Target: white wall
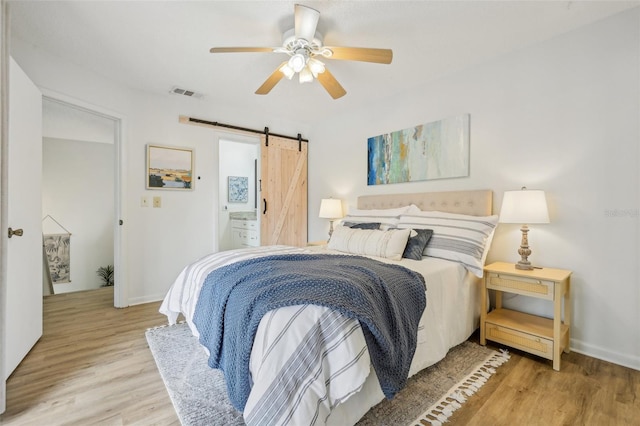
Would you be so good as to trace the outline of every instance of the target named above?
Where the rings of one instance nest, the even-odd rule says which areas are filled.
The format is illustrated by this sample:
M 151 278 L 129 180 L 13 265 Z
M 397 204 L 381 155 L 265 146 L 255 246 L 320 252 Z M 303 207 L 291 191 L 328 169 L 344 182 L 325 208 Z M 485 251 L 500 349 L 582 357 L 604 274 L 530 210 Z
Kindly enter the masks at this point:
M 83 141 L 96 142 L 108 144 L 114 144 L 115 136 L 115 127 L 114 120 L 92 113 L 74 108 L 46 98 L 43 103 L 43 136 L 52 138 Z
M 241 142 L 237 136 L 233 140 L 223 139 L 218 140 L 220 160 L 219 171 L 219 192 L 220 196 L 219 229 L 219 246 L 220 250 L 227 250 L 233 248 L 229 218 L 229 212 L 256 212 L 255 201 L 256 188 L 255 181 L 255 162 L 258 158 L 259 152 L 259 138 L 253 138 L 247 142 Z M 249 186 L 248 199 L 248 203 L 232 203 L 228 201 L 228 176 L 241 176 L 248 177 Z
M 639 10 L 635 9 L 548 41 L 424 85 L 351 114 L 336 117 L 315 128 L 310 135 L 309 154 L 309 231 L 311 240 L 324 238 L 327 223 L 317 218 L 320 199 L 330 195 L 342 198 L 346 205 L 354 205 L 357 195 L 393 192 L 410 192 L 489 188 L 494 191 L 494 211 L 499 212 L 503 191 L 525 187 L 546 190 L 551 218 L 550 225 L 531 226 L 529 243 L 533 251 L 530 260 L 536 264 L 573 270 L 572 282 L 573 300 L 572 349 L 593 356 L 640 369 L 639 194 L 639 149 L 640 51 Z M 368 187 L 366 183 L 368 137 L 456 115 L 470 113 L 471 168 L 469 178 L 464 178 Z M 521 234 L 517 225 L 499 225 L 488 260 L 516 261 Z M 516 296 L 510 303 L 551 317 L 552 305 Z
M 267 126 L 275 132 L 286 134 L 308 134 L 308 126 L 270 115 L 262 110 L 232 109 L 209 100 L 200 100 L 169 94 L 155 95 L 129 88 L 65 62 L 14 37 L 11 41 L 11 54 L 29 76 L 38 86 L 104 109 L 116 112 L 125 118 L 126 128 L 123 141 L 125 178 L 122 221 L 126 238 L 128 298 L 130 304 L 142 303 L 162 299 L 168 288 L 184 266 L 195 259 L 217 249 L 218 193 L 218 139 L 230 134 L 203 127 L 181 124 L 177 121 L 180 114 L 234 125 L 260 129 Z M 145 190 L 146 143 L 194 148 L 195 152 L 195 190 L 189 191 Z M 142 196 L 161 196 L 162 208 L 141 207 Z
M 54 284 L 54 293 L 62 293 L 99 288 L 103 283 L 95 272 L 99 267 L 114 264 L 114 241 L 113 234 L 114 212 L 114 145 L 110 144 L 48 138 L 43 138 L 43 177 L 42 190 L 43 234 L 54 234 L 71 232 L 70 243 L 70 283 Z

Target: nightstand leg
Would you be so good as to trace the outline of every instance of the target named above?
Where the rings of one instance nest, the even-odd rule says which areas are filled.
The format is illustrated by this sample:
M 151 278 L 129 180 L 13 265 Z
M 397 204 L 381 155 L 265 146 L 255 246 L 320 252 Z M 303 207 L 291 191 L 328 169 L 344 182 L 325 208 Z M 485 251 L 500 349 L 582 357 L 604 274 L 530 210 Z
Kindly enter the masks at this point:
M 501 291 L 497 291 L 496 289 L 495 294 L 495 308 L 498 309 L 502 309 L 503 306 L 502 301 L 503 292 Z
M 484 346 L 486 343 L 485 328 L 485 324 L 487 313 L 487 291 L 485 277 L 480 281 L 482 282 L 481 289 L 481 295 L 480 332 L 480 344 Z
M 567 341 L 564 350 L 565 353 L 570 353 L 570 347 L 571 325 L 571 316 L 572 312 L 570 300 L 571 287 L 570 280 L 570 276 L 566 281 L 566 288 L 564 294 L 564 323 L 567 327 Z
M 561 344 L 562 305 L 564 299 L 563 286 L 561 283 L 556 283 L 554 293 L 554 308 L 553 331 L 553 369 L 559 372 L 560 368 Z

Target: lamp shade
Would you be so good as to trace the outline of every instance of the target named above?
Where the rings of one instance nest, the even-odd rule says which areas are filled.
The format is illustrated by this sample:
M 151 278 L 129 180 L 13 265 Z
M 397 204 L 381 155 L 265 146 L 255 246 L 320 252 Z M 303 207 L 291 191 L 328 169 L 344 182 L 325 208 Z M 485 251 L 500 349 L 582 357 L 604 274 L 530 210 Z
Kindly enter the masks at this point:
M 544 190 L 528 190 L 523 188 L 522 190 L 509 191 L 505 191 L 501 208 L 499 222 L 504 223 L 529 224 L 550 223 Z
M 342 204 L 341 200 L 337 199 L 322 199 L 319 214 L 319 218 L 337 219 L 343 217 Z

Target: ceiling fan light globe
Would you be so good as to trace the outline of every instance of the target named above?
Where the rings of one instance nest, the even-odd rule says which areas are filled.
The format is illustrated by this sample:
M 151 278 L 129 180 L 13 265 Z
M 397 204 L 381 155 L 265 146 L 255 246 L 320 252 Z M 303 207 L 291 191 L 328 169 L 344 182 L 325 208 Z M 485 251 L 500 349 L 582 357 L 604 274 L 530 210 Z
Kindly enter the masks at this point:
M 295 74 L 295 72 L 287 63 L 280 68 L 280 72 L 282 72 L 287 79 L 291 80 Z
M 299 81 L 301 84 L 305 83 L 312 82 L 314 78 L 313 74 L 309 68 L 310 67 L 304 67 L 299 73 Z
M 324 63 L 316 59 L 312 58 L 308 60 L 308 66 L 314 76 L 317 76 L 317 74 L 321 74 L 325 71 L 325 67 Z
M 288 66 L 295 72 L 301 72 L 305 66 L 306 64 L 306 59 L 303 54 L 299 53 L 295 53 L 297 54 L 292 55 L 288 62 Z

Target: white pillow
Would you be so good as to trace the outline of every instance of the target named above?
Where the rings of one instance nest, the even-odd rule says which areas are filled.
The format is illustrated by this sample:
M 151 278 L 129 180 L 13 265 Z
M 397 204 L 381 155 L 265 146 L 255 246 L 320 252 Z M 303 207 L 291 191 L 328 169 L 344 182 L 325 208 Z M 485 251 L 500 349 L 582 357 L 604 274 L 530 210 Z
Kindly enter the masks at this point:
M 434 257 L 442 258 L 459 262 L 475 275 L 479 277 L 483 277 L 483 268 L 498 221 L 498 215 L 486 216 L 474 216 L 433 211 L 408 213 L 401 216 L 397 228 L 432 229 L 433 234 L 424 251 L 424 255 Z
M 401 215 L 407 213 L 420 212 L 420 209 L 416 205 L 411 205 L 398 208 L 386 209 L 363 209 L 349 208 L 346 216 L 342 220 L 342 222 L 369 223 L 380 223 L 380 229 L 384 230 L 398 227 L 397 226 Z
M 356 229 L 340 226 L 334 229 L 328 244 L 328 248 L 339 251 L 353 254 L 375 256 L 397 260 L 401 259 L 411 231 L 410 229 L 395 229 L 386 231 L 380 230 L 374 230 Z

